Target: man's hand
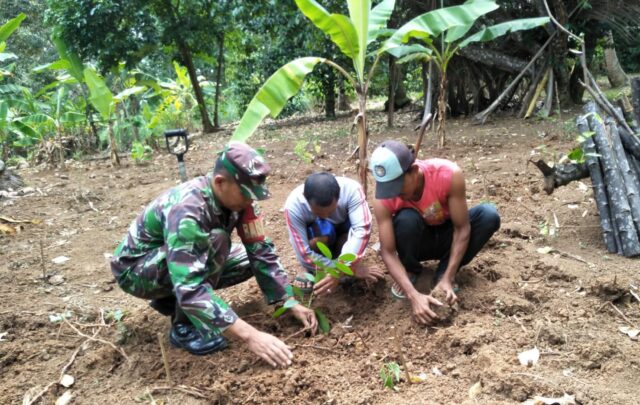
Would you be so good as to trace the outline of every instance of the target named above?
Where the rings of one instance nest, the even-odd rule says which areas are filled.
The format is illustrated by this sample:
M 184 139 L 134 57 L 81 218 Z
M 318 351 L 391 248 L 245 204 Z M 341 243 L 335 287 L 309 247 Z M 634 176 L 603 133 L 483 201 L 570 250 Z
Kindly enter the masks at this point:
M 304 328 L 310 330 L 313 336 L 315 335 L 317 328 L 317 319 L 314 311 L 300 304 L 298 304 L 290 309 L 290 311 L 294 317 L 295 317 L 303 324 Z
M 457 300 L 458 298 L 453 289 L 453 283 L 444 276 L 440 281 L 435 288 L 443 291 L 446 295 L 446 300 L 449 305 L 453 305 Z
M 285 343 L 279 339 L 267 333 L 257 331 L 253 335 L 248 338 L 246 342 L 250 350 L 268 363 L 273 367 L 279 366 L 284 367 L 291 365 L 293 354 Z
M 246 343 L 251 351 L 256 354 L 261 358 L 274 367 L 278 366 L 285 367 L 290 366 L 293 355 L 287 345 L 279 339 L 269 334 L 259 331 L 241 319 L 237 319 L 226 331 L 228 333 L 240 339 Z
M 369 267 L 357 264 L 353 267 L 354 275 L 356 278 L 364 280 L 367 284 L 374 283 L 378 280 L 384 278 L 384 273 L 381 269 L 376 266 L 372 267 Z
M 339 279 L 329 276 L 327 276 L 314 285 L 314 293 L 319 296 L 324 296 L 333 293 L 339 286 Z
M 414 319 L 420 324 L 430 324 L 439 319 L 438 315 L 430 308 L 430 304 L 441 306 L 443 304 L 436 299 L 428 295 L 420 294 L 418 293 L 414 298 L 410 298 Z

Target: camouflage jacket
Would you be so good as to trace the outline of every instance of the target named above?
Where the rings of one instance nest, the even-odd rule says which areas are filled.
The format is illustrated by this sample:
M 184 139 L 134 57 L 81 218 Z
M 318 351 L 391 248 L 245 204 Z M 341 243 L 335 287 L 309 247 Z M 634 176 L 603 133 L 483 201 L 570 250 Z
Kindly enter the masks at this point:
M 132 223 L 126 236 L 116 250 L 111 265 L 114 274 L 121 274 L 136 264 L 151 251 L 166 250 L 166 274 L 154 275 L 159 278 L 169 277 L 170 282 L 158 283 L 165 285 L 163 295 L 174 294 L 180 307 L 202 334 L 219 333 L 234 323 L 238 315 L 214 292 L 215 284 L 219 278 L 231 245 L 230 234 L 236 229 L 245 248 L 256 280 L 269 304 L 286 299 L 290 289 L 287 276 L 276 254 L 273 243 L 264 234 L 262 219 L 255 205 L 239 213 L 224 209 L 216 199 L 211 186 L 212 172 L 170 189 L 153 200 Z M 151 285 L 158 279 L 148 281 Z

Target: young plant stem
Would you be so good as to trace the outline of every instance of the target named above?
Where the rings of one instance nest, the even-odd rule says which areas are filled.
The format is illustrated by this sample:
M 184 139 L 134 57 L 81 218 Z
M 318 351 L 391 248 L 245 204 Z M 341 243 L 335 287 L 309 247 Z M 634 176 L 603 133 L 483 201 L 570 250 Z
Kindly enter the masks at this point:
M 407 363 L 403 354 L 402 349 L 400 329 L 399 327 L 396 327 L 396 337 L 395 335 L 396 345 L 397 349 L 400 360 L 405 371 L 406 377 L 408 384 L 412 384 L 411 378 L 410 377 L 410 373 L 407 366 Z

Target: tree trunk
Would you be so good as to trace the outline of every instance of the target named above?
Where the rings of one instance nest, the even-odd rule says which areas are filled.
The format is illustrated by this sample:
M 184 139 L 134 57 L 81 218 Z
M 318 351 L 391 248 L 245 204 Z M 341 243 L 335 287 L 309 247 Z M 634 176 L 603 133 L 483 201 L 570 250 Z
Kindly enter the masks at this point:
M 187 69 L 194 92 L 201 116 L 204 134 L 214 132 L 214 127 L 211 122 L 207 112 L 206 106 L 202 90 L 199 84 L 195 67 L 193 61 L 190 49 L 183 41 L 179 41 L 178 45 L 184 64 Z
M 605 42 L 604 57 L 607 76 L 612 87 L 622 87 L 628 82 L 628 78 L 621 66 L 618 59 L 612 33 L 609 29 L 605 36 Z
M 85 115 L 90 126 L 92 132 L 93 138 L 93 142 L 88 143 L 96 149 L 100 146 L 100 141 L 98 131 L 95 122 L 93 118 L 91 103 L 89 102 L 88 97 L 84 96 L 84 90 L 83 92 L 83 96 L 85 100 Z
M 341 111 L 346 111 L 350 110 L 350 108 L 346 94 L 345 83 L 345 79 L 341 76 L 343 75 L 339 75 L 339 81 L 338 85 L 339 89 L 338 96 L 338 110 Z
M 555 77 L 558 85 L 558 91 L 561 105 L 566 104 L 570 102 L 569 92 L 570 84 L 570 72 L 566 60 L 568 53 L 568 36 L 563 32 L 558 32 L 556 38 L 552 43 L 549 50 L 549 60 L 554 70 Z M 558 22 L 562 25 L 566 27 L 569 22 L 569 16 L 567 12 L 565 1 L 561 0 L 551 0 L 554 15 Z
M 446 71 L 441 71 L 440 84 L 440 90 L 438 100 L 438 124 L 437 128 L 438 142 L 438 147 L 442 149 L 445 145 L 446 127 L 446 111 L 447 107 L 446 102 L 446 98 L 447 80 Z
M 640 77 L 636 77 L 631 80 L 632 102 L 632 104 L 635 116 L 636 121 L 640 126 Z
M 388 56 L 389 73 L 388 88 L 388 97 L 387 120 L 387 127 L 393 127 L 394 121 L 395 102 L 396 82 L 396 68 L 395 59 L 390 53 Z
M 217 61 L 216 78 L 216 82 L 214 104 L 214 130 L 220 130 L 219 109 L 219 102 L 221 89 L 221 85 L 225 63 L 224 65 L 224 31 L 218 36 L 218 54 Z
M 361 183 L 365 197 L 367 196 L 367 169 L 368 165 L 367 160 L 367 151 L 368 133 L 366 119 L 366 94 L 362 94 L 359 90 L 358 94 L 359 102 L 359 113 L 357 119 L 358 140 L 359 158 L 358 171 L 360 183 Z
M 570 99 L 576 104 L 582 105 L 582 101 L 585 89 L 579 82 L 580 80 L 584 80 L 583 75 L 583 68 L 579 57 L 575 62 L 574 68 L 571 74 L 569 89 Z M 586 53 L 585 58 L 586 62 L 589 67 L 593 58 L 594 51 L 597 44 L 597 38 L 592 32 L 592 30 L 588 30 L 585 34 L 585 49 Z
M 608 251 L 612 253 L 618 253 L 617 245 L 615 233 L 611 217 L 609 200 L 604 183 L 602 170 L 596 153 L 595 144 L 591 136 L 586 136 L 586 133 L 591 131 L 586 116 L 579 116 L 577 120 L 578 131 L 583 135 L 584 139 L 582 146 L 585 156 L 585 160 L 588 167 L 592 183 L 594 196 L 599 215 L 605 245 Z M 591 103 L 584 108 L 584 112 L 588 114 L 591 110 L 595 111 L 595 106 Z
M 335 90 L 335 74 L 333 69 L 328 69 L 326 77 L 322 82 L 324 92 L 325 106 L 325 118 L 335 118 L 336 116 L 335 107 L 336 103 Z
M 593 136 L 597 149 L 597 153 L 601 156 L 601 159 L 607 191 L 612 208 L 611 212 L 613 221 L 620 238 L 622 254 L 626 257 L 636 256 L 640 254 L 640 244 L 631 213 L 631 210 L 620 168 L 613 152 L 613 145 L 614 139 L 607 135 L 606 130 L 602 122 L 601 118 L 591 114 L 588 119 L 591 128 L 595 133 Z
M 114 167 L 118 167 L 121 165 L 120 164 L 117 145 L 115 137 L 113 130 L 113 126 L 111 120 L 109 120 L 108 127 L 109 138 L 110 146 L 110 154 L 111 162 Z

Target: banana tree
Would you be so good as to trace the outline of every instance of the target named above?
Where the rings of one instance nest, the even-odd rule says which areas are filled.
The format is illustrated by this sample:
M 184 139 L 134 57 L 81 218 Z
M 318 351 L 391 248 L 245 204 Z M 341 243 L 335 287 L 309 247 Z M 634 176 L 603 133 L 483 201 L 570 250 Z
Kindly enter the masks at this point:
M 55 132 L 55 149 L 58 153 L 58 157 L 61 167 L 64 167 L 64 160 L 63 133 L 68 125 L 86 122 L 84 114 L 74 110 L 67 97 L 68 91 L 66 86 L 58 86 L 57 90 L 51 99 L 53 106 L 42 106 L 45 108 L 40 108 L 38 113 L 25 117 L 24 121 L 32 125 L 38 133 L 40 139 L 44 139 L 43 134 L 50 131 Z
M 400 59 L 399 64 L 412 60 L 424 60 L 434 62 L 440 73 L 440 86 L 437 117 L 438 121 L 437 133 L 440 147 L 445 146 L 447 69 L 450 61 L 461 49 L 475 42 L 487 42 L 512 32 L 531 29 L 544 25 L 549 22 L 549 17 L 531 18 L 514 20 L 482 28 L 476 32 L 467 36 L 477 19 L 483 15 L 500 8 L 493 0 L 469 0 L 464 5 L 442 8 L 420 15 L 399 28 L 383 45 L 381 50 L 387 52 Z M 406 44 L 410 39 L 417 39 L 418 43 Z
M 366 115 L 366 104 L 369 85 L 381 54 L 375 52 L 375 58 L 368 70 L 365 69 L 367 49 L 384 31 L 395 4 L 395 0 L 384 0 L 372 8 L 371 0 L 347 0 L 349 16 L 329 12 L 314 0 L 295 0 L 299 10 L 317 27 L 330 37 L 331 41 L 353 62 L 353 73 L 349 73 L 347 69 L 326 58 L 316 57 L 305 57 L 294 60 L 279 68 L 262 86 L 251 101 L 231 139 L 244 141 L 253 134 L 262 120 L 268 115 L 274 118 L 281 112 L 288 100 L 300 90 L 307 75 L 321 62 L 334 68 L 343 75 L 356 91 L 359 102 L 359 110 L 354 123 L 358 129 L 359 164 L 359 177 L 366 193 L 367 126 Z
M 128 88 L 114 96 L 106 84 L 103 78 L 101 78 L 92 66 L 86 66 L 83 71 L 84 80 L 89 88 L 89 101 L 98 112 L 103 120 L 108 125 L 108 129 L 110 148 L 110 157 L 113 166 L 120 166 L 117 144 L 114 134 L 113 127 L 113 117 L 117 104 L 121 102 L 132 95 L 137 94 L 146 90 L 145 86 L 136 86 Z
M 15 54 L 9 52 L 5 52 L 6 46 L 6 41 L 15 30 L 19 27 L 21 23 L 26 17 L 24 13 L 22 13 L 15 17 L 16 18 L 11 19 L 1 26 L 0 27 L 0 63 L 4 63 L 17 58 Z M 11 73 L 3 68 L 3 66 L 0 66 L 0 80 L 2 80 L 4 76 L 9 76 Z

